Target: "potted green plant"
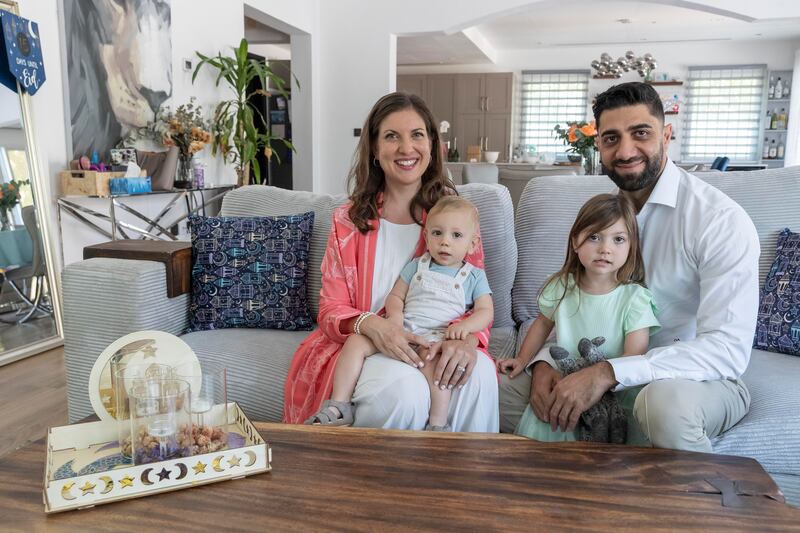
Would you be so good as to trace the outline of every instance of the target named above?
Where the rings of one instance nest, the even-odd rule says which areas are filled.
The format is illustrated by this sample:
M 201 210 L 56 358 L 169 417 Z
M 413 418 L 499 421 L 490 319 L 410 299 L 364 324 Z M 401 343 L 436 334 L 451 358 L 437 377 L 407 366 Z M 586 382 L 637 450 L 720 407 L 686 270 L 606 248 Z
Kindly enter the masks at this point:
M 9 211 L 20 202 L 20 186 L 27 185 L 30 180 L 25 180 L 17 181 L 13 179 L 9 182 L 0 184 L 0 230 L 7 230 L 12 229 L 11 224 L 11 218 Z
M 272 155 L 272 142 L 281 141 L 289 148 L 295 150 L 291 143 L 286 139 L 272 136 L 268 133 L 259 133 L 254 120 L 258 116 L 266 123 L 263 113 L 248 103 L 252 95 L 257 93 L 270 96 L 264 89 L 248 92 L 251 81 L 258 79 L 262 87 L 267 88 L 270 81 L 281 95 L 288 99 L 284 81 L 271 70 L 269 66 L 254 59 L 248 58 L 248 44 L 246 39 L 242 39 L 238 48 L 233 48 L 234 56 L 223 56 L 221 52 L 214 56 L 206 56 L 198 52 L 199 61 L 192 75 L 193 84 L 201 68 L 207 66 L 216 70 L 216 87 L 224 81 L 233 92 L 234 98 L 222 101 L 217 105 L 211 124 L 213 137 L 212 142 L 212 154 L 222 153 L 224 160 L 234 163 L 240 186 L 249 183 L 250 170 L 252 166 L 255 183 L 261 184 L 262 179 L 261 170 L 256 156 L 262 149 L 268 160 Z

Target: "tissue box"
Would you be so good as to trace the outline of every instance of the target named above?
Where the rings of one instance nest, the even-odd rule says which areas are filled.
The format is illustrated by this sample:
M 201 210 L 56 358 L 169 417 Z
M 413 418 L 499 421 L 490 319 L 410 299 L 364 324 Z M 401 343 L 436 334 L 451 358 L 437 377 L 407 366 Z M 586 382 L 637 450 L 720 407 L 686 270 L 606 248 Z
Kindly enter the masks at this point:
M 109 180 L 109 187 L 111 195 L 140 194 L 152 192 L 151 182 L 151 178 L 149 177 L 128 177 L 114 178 Z

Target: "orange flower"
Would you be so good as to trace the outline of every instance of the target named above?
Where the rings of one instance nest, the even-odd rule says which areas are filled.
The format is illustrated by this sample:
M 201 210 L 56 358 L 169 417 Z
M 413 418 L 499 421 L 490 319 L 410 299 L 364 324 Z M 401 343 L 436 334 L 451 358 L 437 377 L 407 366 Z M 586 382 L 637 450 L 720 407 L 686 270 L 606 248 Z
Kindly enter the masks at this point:
M 570 143 L 574 143 L 577 139 L 576 130 L 577 129 L 575 124 L 571 124 L 569 129 L 568 132 L 568 140 Z
M 590 137 L 597 135 L 597 132 L 594 121 L 591 122 L 581 127 L 580 130 L 585 136 Z

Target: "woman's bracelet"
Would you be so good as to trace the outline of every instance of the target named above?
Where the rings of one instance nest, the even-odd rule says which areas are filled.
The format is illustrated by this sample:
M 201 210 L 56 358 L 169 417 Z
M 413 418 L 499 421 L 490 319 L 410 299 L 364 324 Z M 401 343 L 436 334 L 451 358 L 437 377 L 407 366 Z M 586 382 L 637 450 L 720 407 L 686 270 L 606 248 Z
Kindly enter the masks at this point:
M 360 327 L 363 321 L 370 316 L 376 314 L 372 312 L 364 312 L 359 315 L 354 324 L 353 329 L 355 334 L 361 334 Z

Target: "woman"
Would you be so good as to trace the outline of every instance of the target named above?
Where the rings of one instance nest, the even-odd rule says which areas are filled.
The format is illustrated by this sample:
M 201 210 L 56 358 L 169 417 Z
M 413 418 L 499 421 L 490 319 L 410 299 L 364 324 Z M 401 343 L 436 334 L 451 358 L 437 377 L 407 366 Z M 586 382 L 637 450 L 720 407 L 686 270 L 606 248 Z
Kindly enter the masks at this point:
M 356 426 L 423 430 L 427 421 L 430 399 L 427 381 L 418 368 L 424 364 L 436 364 L 436 376 L 441 386 L 454 388 L 448 420 L 454 431 L 497 432 L 499 423 L 497 381 L 492 360 L 484 353 L 488 343 L 488 329 L 471 336 L 466 340 L 447 341 L 429 346 L 430 355 L 440 357 L 431 361 L 418 355 L 410 344 L 428 345 L 423 339 L 393 324 L 378 314 L 403 265 L 423 253 L 425 248 L 421 230 L 426 211 L 443 195 L 456 193 L 452 184 L 443 174 L 440 142 L 432 114 L 420 97 L 403 93 L 392 93 L 381 98 L 372 109 L 364 125 L 352 171 L 350 202 L 335 210 L 326 255 L 322 263 L 323 282 L 320 298 L 319 327 L 300 346 L 294 356 L 286 382 L 284 420 L 291 423 L 300 423 L 316 411 L 330 395 L 336 358 L 347 336 L 355 332 L 368 336 L 380 351 L 366 360 L 353 397 Z M 479 248 L 466 260 L 483 269 L 483 249 Z

